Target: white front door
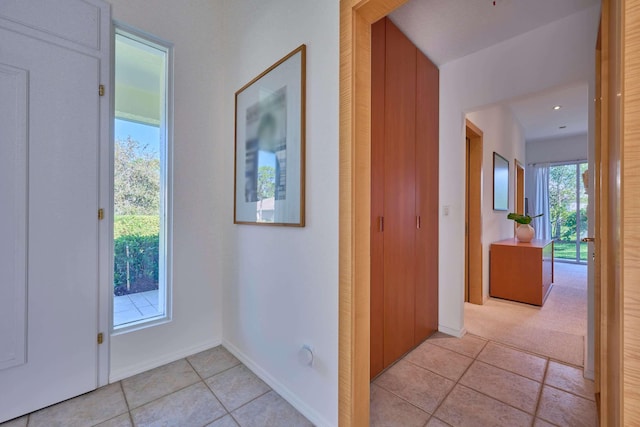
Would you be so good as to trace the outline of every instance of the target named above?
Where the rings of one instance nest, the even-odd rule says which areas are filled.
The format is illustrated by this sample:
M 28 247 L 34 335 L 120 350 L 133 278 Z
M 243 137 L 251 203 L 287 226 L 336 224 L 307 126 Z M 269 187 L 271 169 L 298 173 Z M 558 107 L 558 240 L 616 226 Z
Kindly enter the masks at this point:
M 98 92 L 105 58 L 102 53 L 110 40 L 104 40 L 104 25 L 110 26 L 110 9 L 102 3 L 73 0 L 1 0 L 0 5 L 0 422 L 7 420 L 94 389 L 98 386 L 99 284 L 101 280 L 99 238 L 103 228 L 98 221 L 100 194 L 100 152 L 104 139 L 104 103 Z

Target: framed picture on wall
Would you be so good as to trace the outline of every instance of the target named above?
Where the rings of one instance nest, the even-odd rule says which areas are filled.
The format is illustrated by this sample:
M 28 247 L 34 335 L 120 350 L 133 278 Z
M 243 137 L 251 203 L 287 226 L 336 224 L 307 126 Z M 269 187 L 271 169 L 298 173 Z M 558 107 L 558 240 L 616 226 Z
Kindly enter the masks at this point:
M 303 227 L 305 223 L 305 144 L 306 46 L 302 45 L 287 55 L 235 93 L 235 176 L 234 199 L 234 224 L 240 224 L 292 226 Z
M 509 207 L 509 161 L 494 151 L 493 166 L 493 209 L 497 211 L 507 211 Z

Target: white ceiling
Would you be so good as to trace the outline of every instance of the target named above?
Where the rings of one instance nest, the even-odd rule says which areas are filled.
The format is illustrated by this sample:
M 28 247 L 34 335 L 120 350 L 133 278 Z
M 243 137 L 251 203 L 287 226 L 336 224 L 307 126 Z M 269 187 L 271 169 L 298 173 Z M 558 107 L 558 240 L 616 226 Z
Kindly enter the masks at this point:
M 439 66 L 562 18 L 599 3 L 599 0 L 496 0 L 495 7 L 492 0 L 412 0 L 391 14 L 390 18 L 431 60 Z
M 587 83 L 574 85 L 536 94 L 523 99 L 511 101 L 507 104 L 524 129 L 525 139 L 528 141 L 553 138 L 588 133 L 588 110 L 589 100 L 588 87 Z M 563 107 L 558 110 L 552 108 L 557 105 Z
M 601 0 L 496 0 L 495 7 L 492 0 L 412 0 L 391 14 L 389 18 L 434 62 L 440 66 L 563 18 L 597 4 Z M 588 125 L 588 87 L 586 82 L 577 82 L 573 85 L 539 93 L 505 103 L 522 126 L 527 141 L 551 138 L 586 133 Z M 554 105 L 562 105 L 560 110 L 553 110 Z M 591 39 L 584 42 L 591 43 Z

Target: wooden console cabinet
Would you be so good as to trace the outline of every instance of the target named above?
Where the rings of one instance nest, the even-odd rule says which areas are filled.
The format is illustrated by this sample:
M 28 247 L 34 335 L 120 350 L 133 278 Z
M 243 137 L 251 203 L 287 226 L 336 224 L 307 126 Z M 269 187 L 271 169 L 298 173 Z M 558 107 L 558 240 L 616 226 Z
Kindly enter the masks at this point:
M 491 244 L 490 253 L 490 296 L 541 306 L 543 305 L 552 287 L 554 272 L 554 249 L 552 240 L 533 240 L 529 243 L 522 243 L 514 239 L 507 239 Z

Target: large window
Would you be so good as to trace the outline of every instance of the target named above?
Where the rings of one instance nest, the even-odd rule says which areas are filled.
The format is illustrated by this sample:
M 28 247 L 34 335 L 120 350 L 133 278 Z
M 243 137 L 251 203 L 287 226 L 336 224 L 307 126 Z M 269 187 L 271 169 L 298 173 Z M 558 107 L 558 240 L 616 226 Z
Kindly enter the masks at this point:
M 582 176 L 589 164 L 582 162 L 552 165 L 549 172 L 549 201 L 551 228 L 551 236 L 555 241 L 555 259 L 560 260 L 578 262 L 586 262 L 588 255 L 587 243 L 580 242 L 582 238 L 587 236 L 588 228 L 587 208 L 588 198 L 583 182 Z
M 162 321 L 170 316 L 170 249 L 171 163 L 169 105 L 169 81 L 170 47 L 159 41 L 130 30 L 117 27 L 115 39 L 115 107 L 114 140 L 114 277 L 113 324 L 115 329 L 133 327 L 152 321 Z

